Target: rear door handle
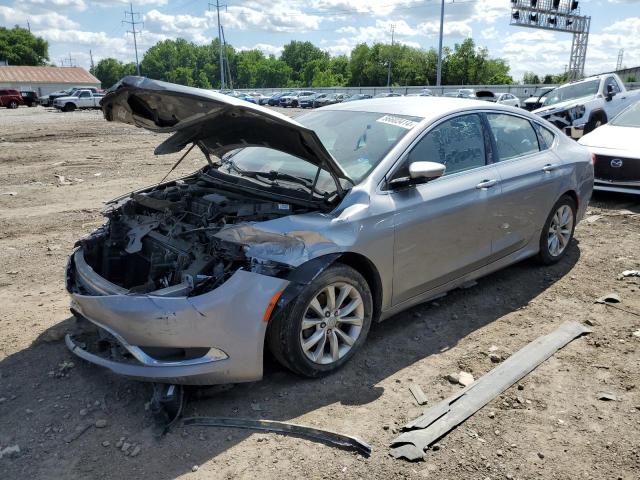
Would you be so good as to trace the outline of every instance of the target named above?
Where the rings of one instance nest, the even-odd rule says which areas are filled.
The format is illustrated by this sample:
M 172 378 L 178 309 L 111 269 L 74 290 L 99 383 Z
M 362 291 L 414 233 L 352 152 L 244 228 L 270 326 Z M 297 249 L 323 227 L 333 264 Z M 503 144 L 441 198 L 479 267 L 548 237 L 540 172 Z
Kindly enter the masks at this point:
M 559 167 L 558 166 L 557 164 L 547 164 L 541 169 L 545 172 L 550 172 L 555 170 Z
M 492 179 L 488 180 L 484 180 L 478 184 L 476 186 L 477 189 L 483 189 L 490 188 L 494 186 L 498 183 L 496 179 Z

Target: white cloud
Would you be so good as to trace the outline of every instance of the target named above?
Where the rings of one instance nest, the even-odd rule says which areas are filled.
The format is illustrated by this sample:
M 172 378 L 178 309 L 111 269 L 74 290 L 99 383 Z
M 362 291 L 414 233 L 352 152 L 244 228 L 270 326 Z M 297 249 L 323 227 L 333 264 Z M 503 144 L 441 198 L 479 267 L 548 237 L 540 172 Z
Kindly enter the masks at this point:
M 163 38 L 170 38 L 181 37 L 201 44 L 210 42 L 212 37 L 210 21 L 205 17 L 198 17 L 186 14 L 176 15 L 170 15 L 164 14 L 155 9 L 148 12 L 144 16 L 144 30 L 152 35 L 158 35 Z
M 54 9 L 59 11 L 67 8 L 82 11 L 86 10 L 87 6 L 84 0 L 21 0 L 21 5 L 28 5 L 32 7 L 32 8 L 49 10 L 53 7 Z
M 100 7 L 127 6 L 131 3 L 131 0 L 90 0 L 90 4 Z M 163 6 L 168 4 L 168 0 L 134 0 L 134 11 L 136 11 L 139 6 L 155 5 L 156 6 Z
M 320 16 L 303 13 L 303 11 L 285 3 L 277 2 L 263 7 L 259 5 L 254 5 L 257 9 L 250 6 L 239 6 L 235 5 L 229 6 L 226 11 L 221 12 L 221 22 L 226 29 L 249 30 L 259 30 L 271 32 L 307 32 L 310 30 L 317 30 L 323 20 Z M 251 1 L 246 5 L 252 5 Z
M 10 25 L 18 24 L 25 26 L 29 20 L 31 27 L 56 28 L 66 28 L 73 29 L 80 25 L 76 22 L 71 20 L 66 16 L 55 12 L 51 12 L 40 14 L 35 14 L 23 11 L 18 8 L 14 8 L 0 5 L 0 20 L 3 24 Z
M 443 35 L 447 37 L 451 36 L 464 37 L 470 37 L 473 31 L 469 20 L 463 21 L 445 21 L 443 29 Z M 423 22 L 416 27 L 421 34 L 430 36 L 439 35 L 440 23 L 439 21 L 433 21 Z
M 268 55 L 273 55 L 277 57 L 282 53 L 283 46 L 278 46 L 266 43 L 259 43 L 250 47 L 246 46 L 240 46 L 237 50 L 241 51 L 254 50 L 258 50 L 262 51 L 265 55 L 270 56 Z

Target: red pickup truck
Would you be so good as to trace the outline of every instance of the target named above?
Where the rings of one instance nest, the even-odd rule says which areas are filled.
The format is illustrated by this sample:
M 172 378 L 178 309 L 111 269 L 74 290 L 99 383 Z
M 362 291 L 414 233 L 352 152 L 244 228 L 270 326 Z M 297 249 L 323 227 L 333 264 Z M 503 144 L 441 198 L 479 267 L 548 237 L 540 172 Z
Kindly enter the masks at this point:
M 16 108 L 20 105 L 24 105 L 24 101 L 19 91 L 12 89 L 0 89 L 0 107 L 4 107 L 13 109 Z

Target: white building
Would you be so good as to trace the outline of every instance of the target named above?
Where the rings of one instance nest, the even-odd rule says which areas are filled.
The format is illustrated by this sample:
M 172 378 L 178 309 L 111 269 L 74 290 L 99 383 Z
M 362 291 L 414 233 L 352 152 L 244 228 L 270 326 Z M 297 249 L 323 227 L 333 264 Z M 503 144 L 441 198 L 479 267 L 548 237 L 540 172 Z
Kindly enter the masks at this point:
M 0 66 L 0 88 L 10 88 L 20 90 L 34 90 L 39 96 L 43 96 L 55 91 L 67 89 L 73 87 L 80 87 L 84 86 L 100 88 L 101 84 L 99 80 L 83 68 L 77 67 L 30 66 Z

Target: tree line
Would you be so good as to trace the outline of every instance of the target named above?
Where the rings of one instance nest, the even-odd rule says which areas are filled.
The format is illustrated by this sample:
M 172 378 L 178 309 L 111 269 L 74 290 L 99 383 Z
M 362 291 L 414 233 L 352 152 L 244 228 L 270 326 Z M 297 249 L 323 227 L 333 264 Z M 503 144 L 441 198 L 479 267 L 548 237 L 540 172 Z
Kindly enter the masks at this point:
M 307 41 L 292 41 L 285 46 L 279 56 L 265 54 L 259 50 L 237 50 L 231 45 L 225 45 L 225 71 L 229 72 L 231 79 L 230 86 L 237 88 L 283 88 L 349 86 L 386 86 L 390 61 L 392 86 L 419 85 L 432 85 L 436 84 L 437 54 L 434 48 L 426 50 L 399 44 L 358 44 L 349 55 L 333 56 Z M 140 65 L 142 75 L 152 78 L 202 88 L 220 88 L 219 44 L 217 38 L 205 46 L 179 39 L 160 41 L 145 53 Z M 497 58 L 490 58 L 487 48 L 477 48 L 472 39 L 467 39 L 451 48 L 443 48 L 442 83 L 458 85 L 467 84 L 513 84 L 507 61 Z M 112 58 L 104 58 L 92 69 L 92 73 L 101 80 L 103 87 L 107 88 L 124 76 L 135 73 L 135 64 L 121 62 Z

